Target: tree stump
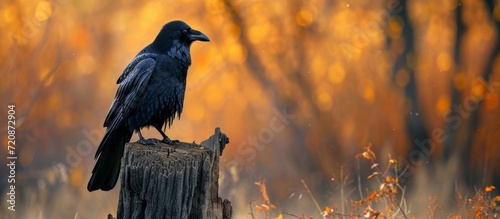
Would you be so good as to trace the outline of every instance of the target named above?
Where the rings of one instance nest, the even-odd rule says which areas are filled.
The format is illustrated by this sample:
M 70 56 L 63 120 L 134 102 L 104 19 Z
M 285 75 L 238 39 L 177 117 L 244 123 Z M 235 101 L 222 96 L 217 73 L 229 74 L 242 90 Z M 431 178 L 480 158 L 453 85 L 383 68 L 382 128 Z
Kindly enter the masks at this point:
M 137 143 L 128 143 L 125 148 L 122 166 L 121 187 L 117 215 L 117 219 L 142 218 L 193 218 L 228 219 L 232 217 L 232 207 L 229 201 L 218 197 L 219 158 L 225 146 L 229 141 L 226 135 L 220 132 L 220 128 L 216 128 L 213 136 L 198 145 L 194 143 L 180 143 L 173 146 L 161 143 L 155 146 L 148 146 Z

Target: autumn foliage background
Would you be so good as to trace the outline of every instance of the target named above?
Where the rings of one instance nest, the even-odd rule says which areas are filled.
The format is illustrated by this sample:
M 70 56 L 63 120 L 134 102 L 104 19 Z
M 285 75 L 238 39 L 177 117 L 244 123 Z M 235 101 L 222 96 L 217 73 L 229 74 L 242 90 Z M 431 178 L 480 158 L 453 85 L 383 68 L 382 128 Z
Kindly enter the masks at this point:
M 137 52 L 152 41 L 164 23 L 179 19 L 210 36 L 211 43 L 193 43 L 191 51 L 193 63 L 189 70 L 184 112 L 166 133 L 172 138 L 188 142 L 205 140 L 217 126 L 231 138 L 221 162 L 221 196 L 232 200 L 236 218 L 249 217 L 249 202 L 259 197 L 259 188 L 254 182 L 264 182 L 277 211 L 321 217 L 304 188 L 303 180 L 322 207 L 344 202 L 341 197 L 358 200 L 370 182 L 365 179 L 372 171 L 355 156 L 371 143 L 373 151 L 384 156 L 390 151 L 398 165 L 407 171 L 399 180 L 404 183 L 414 216 L 425 217 L 431 196 L 436 196 L 445 213 L 454 210 L 454 198 L 457 193 L 473 195 L 475 189 L 493 185 L 500 187 L 500 58 L 499 53 L 500 5 L 497 1 L 453 0 L 373 1 L 363 0 L 335 1 L 323 0 L 301 1 L 228 0 L 136 1 L 27 0 L 0 2 L 0 120 L 2 145 L 6 142 L 7 104 L 16 104 L 16 151 L 19 158 L 16 171 L 17 218 L 103 218 L 109 213 L 116 213 L 119 185 L 113 191 L 88 193 L 85 188 L 94 164 L 93 156 L 104 131 L 102 124 L 117 89 L 116 80 Z M 5 197 L 7 168 L 1 164 L 0 190 Z M 14 214 L 6 210 L 6 202 L 2 201 L 0 218 L 11 218 Z M 2 146 L 2 162 L 6 163 L 6 146 Z M 154 130 L 145 136 L 160 137 Z

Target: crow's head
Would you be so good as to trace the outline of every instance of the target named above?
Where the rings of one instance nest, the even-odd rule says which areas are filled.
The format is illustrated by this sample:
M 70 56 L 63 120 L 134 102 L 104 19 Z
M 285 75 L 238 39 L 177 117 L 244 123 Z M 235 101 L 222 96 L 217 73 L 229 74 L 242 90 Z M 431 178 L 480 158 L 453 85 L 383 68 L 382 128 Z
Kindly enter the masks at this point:
M 209 41 L 209 39 L 206 35 L 201 32 L 191 28 L 191 27 L 182 21 L 173 21 L 164 25 L 160 32 L 153 43 L 153 45 L 159 52 L 166 53 L 173 58 L 176 58 L 181 60 L 190 62 L 190 58 L 189 49 L 192 42 L 197 41 Z

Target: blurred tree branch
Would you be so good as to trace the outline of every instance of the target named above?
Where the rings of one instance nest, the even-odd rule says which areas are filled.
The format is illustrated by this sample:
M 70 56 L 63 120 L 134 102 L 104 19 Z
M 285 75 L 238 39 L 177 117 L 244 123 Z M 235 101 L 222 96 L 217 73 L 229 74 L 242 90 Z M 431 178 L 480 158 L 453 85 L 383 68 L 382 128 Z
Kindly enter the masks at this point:
M 332 114 L 320 110 L 315 100 L 314 91 L 317 85 L 314 85 L 308 76 L 312 64 L 307 60 L 309 49 L 307 44 L 311 35 L 315 34 L 314 22 L 308 27 L 303 27 L 295 23 L 287 25 L 293 29 L 291 34 L 284 34 L 279 38 L 285 45 L 288 54 L 293 54 L 293 58 L 278 54 L 273 55 L 271 59 L 262 60 L 262 55 L 258 53 L 257 48 L 249 38 L 247 20 L 244 10 L 251 7 L 243 7 L 243 3 L 230 0 L 224 0 L 225 7 L 231 18 L 233 23 L 240 27 L 241 31 L 239 41 L 247 50 L 246 66 L 255 78 L 270 95 L 271 102 L 279 108 L 282 102 L 293 112 L 299 109 L 308 112 L 305 121 L 313 121 L 316 128 L 312 129 L 306 124 L 296 122 L 288 125 L 292 144 L 288 146 L 286 159 L 309 170 L 312 175 L 315 171 L 326 172 L 332 171 L 332 167 L 341 162 L 337 160 L 319 160 L 314 157 L 324 154 L 335 154 L 338 159 L 342 157 L 341 149 L 336 132 L 331 130 L 335 128 Z M 269 73 L 264 62 L 276 63 L 280 71 L 275 73 L 281 75 L 279 84 L 268 77 Z M 296 0 L 288 4 L 289 8 L 287 17 L 294 18 L 306 1 Z M 274 18 L 269 14 L 273 29 L 281 33 L 285 33 L 284 25 L 276 25 L 284 21 L 280 18 Z M 311 188 L 318 189 L 329 180 L 324 178 L 316 180 Z M 303 146 L 315 145 L 316 150 L 309 150 Z M 326 131 L 330 133 L 326 135 L 318 134 L 319 131 Z M 315 140 L 314 142 L 307 141 L 308 136 Z M 335 148 L 330 145 L 337 145 Z

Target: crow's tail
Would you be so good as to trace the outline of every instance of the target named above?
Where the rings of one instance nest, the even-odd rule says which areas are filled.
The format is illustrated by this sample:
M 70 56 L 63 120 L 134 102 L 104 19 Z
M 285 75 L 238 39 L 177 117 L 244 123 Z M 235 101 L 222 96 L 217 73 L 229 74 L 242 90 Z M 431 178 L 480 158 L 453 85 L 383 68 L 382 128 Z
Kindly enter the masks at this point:
M 131 140 L 133 132 L 129 131 L 126 126 L 121 126 L 115 129 L 109 129 L 107 130 L 103 139 L 100 144 L 96 154 L 97 162 L 92 172 L 92 175 L 89 181 L 87 188 L 89 192 L 100 189 L 104 191 L 108 191 L 114 188 L 118 179 L 121 165 L 121 159 L 123 155 L 124 145 Z

